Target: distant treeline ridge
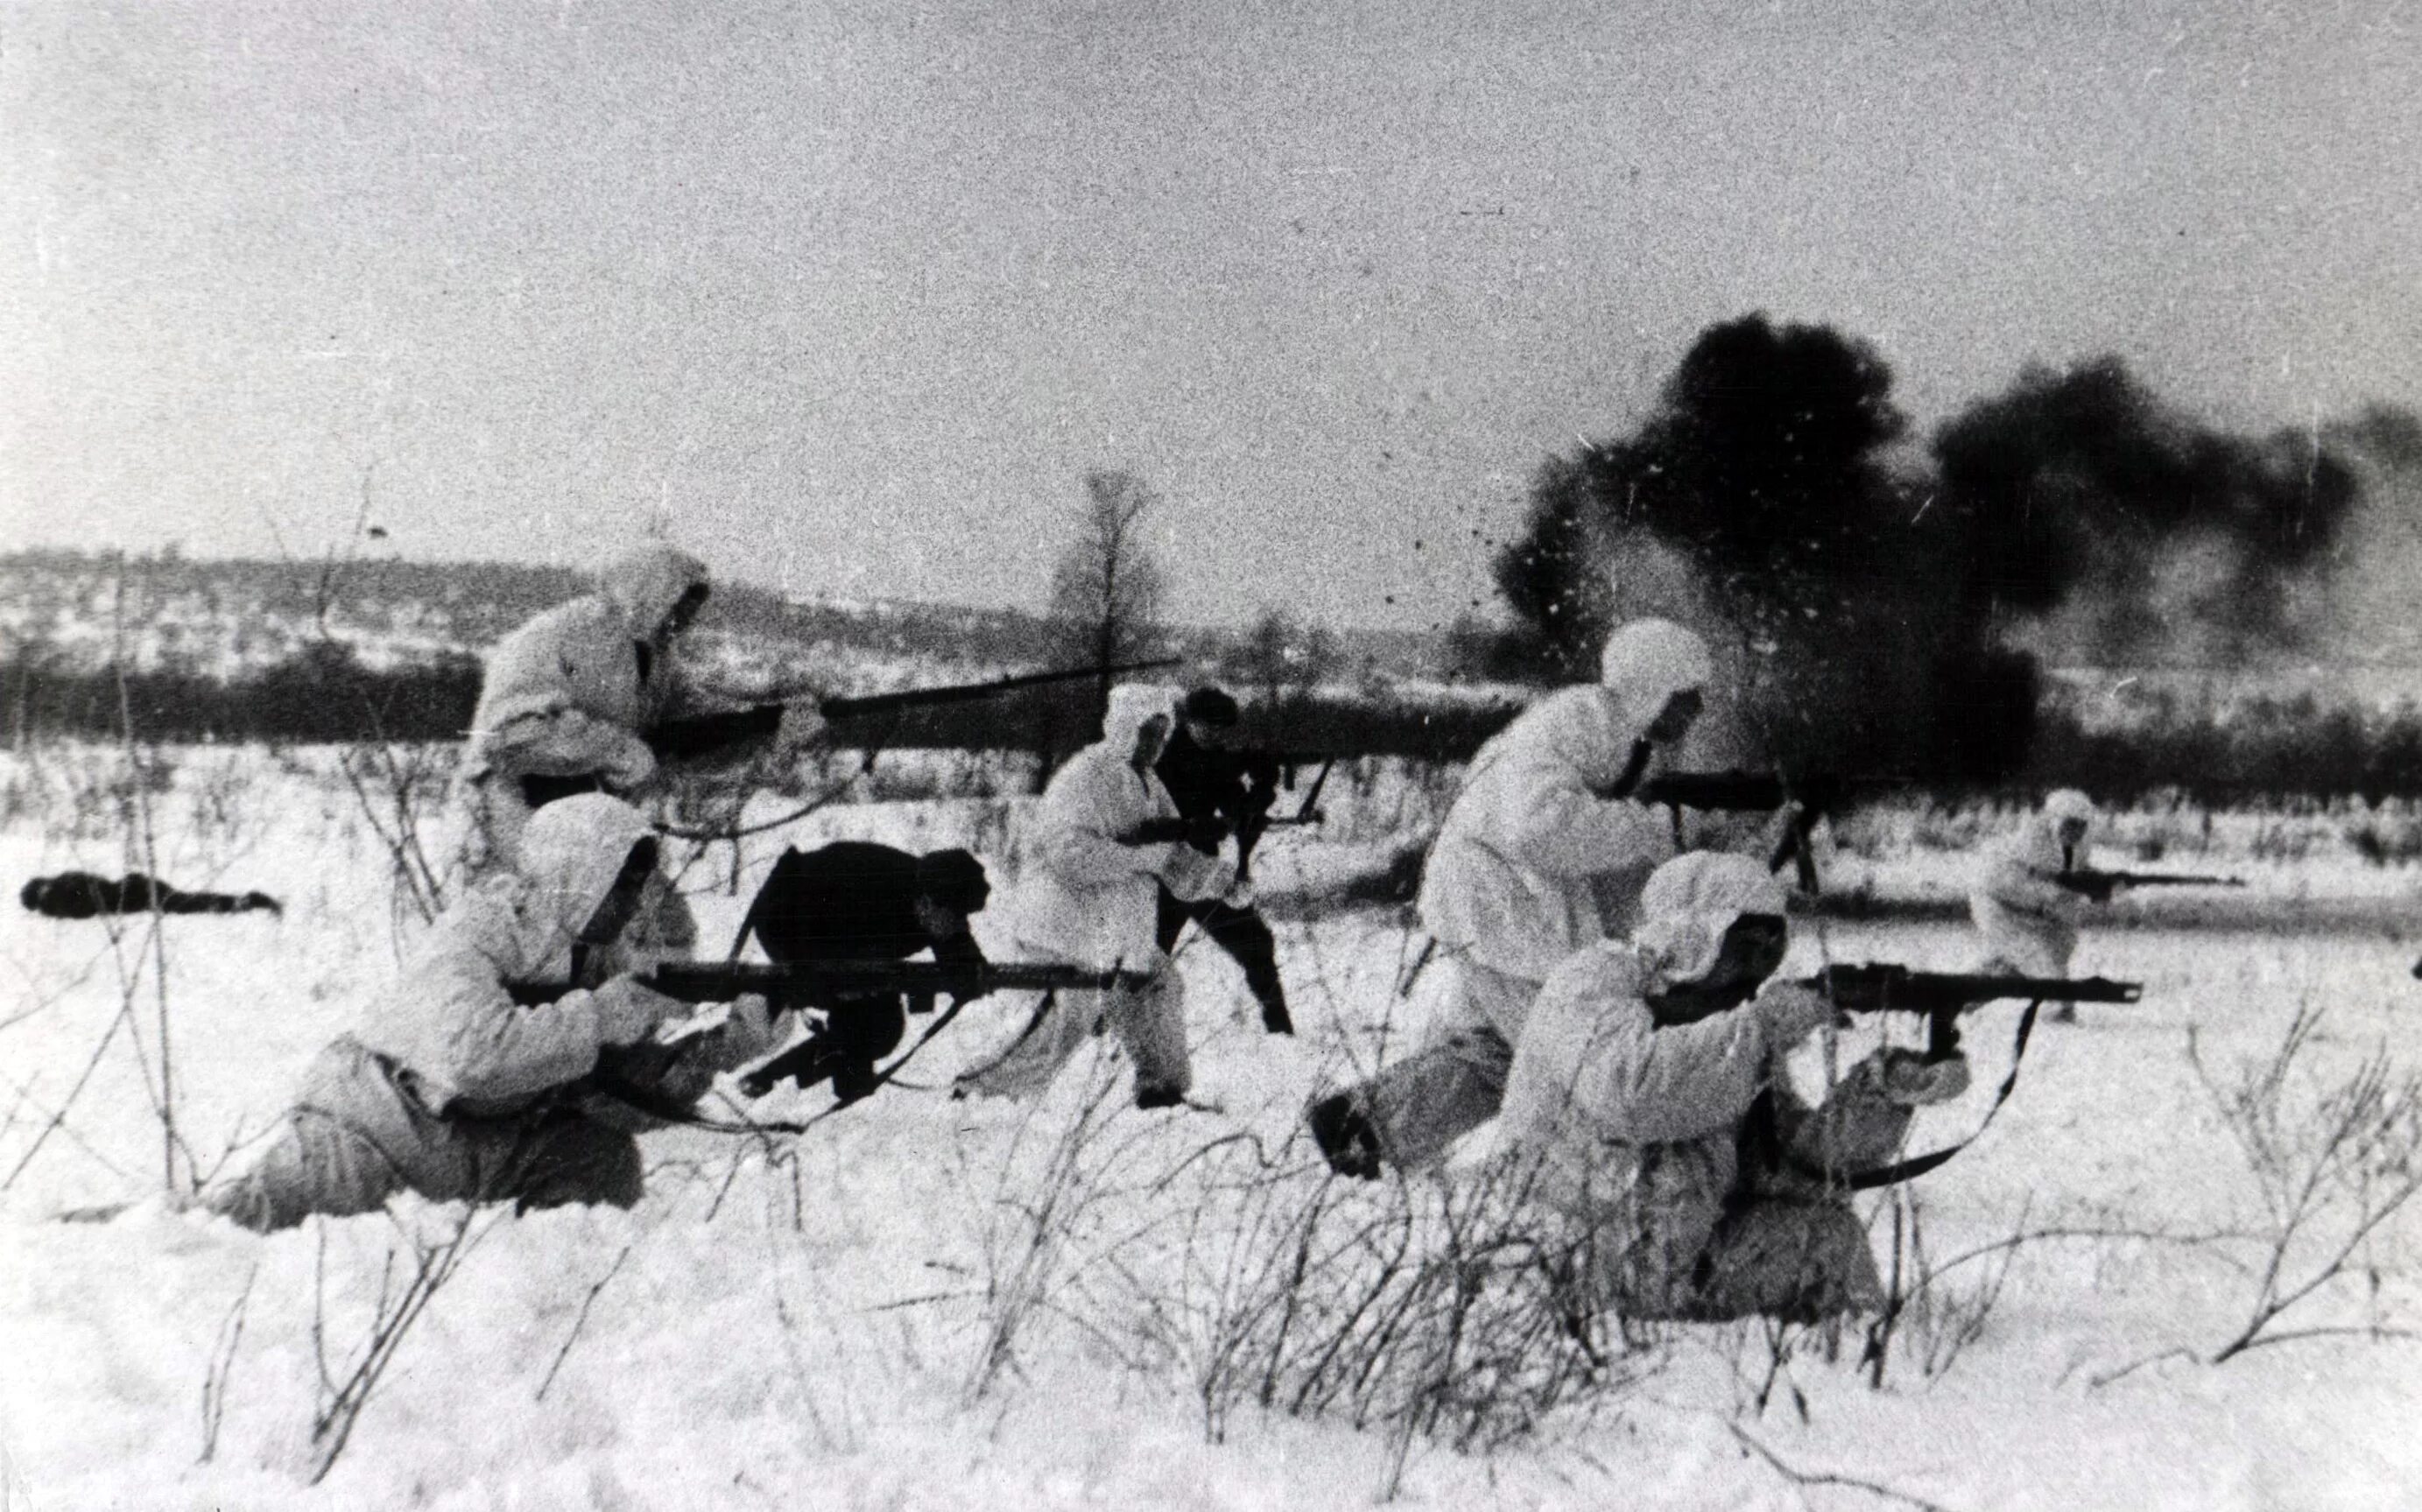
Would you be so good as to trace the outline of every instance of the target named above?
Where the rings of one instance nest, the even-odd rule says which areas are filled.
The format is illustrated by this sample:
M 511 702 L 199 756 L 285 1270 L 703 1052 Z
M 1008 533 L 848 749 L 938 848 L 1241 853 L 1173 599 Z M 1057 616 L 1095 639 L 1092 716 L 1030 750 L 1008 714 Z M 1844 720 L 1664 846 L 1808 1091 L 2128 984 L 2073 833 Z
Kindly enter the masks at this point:
M 2036 788 L 2076 785 L 2105 798 L 2127 799 L 2166 790 L 2218 803 L 2271 795 L 2422 797 L 2422 712 L 2324 708 L 2309 696 L 2247 701 L 2222 717 L 2194 707 L 2121 732 L 2089 729 L 2070 711 L 2051 707 L 2039 716 L 2021 784 Z M 137 738 L 148 742 L 252 741 L 307 744 L 462 739 L 477 699 L 480 664 L 468 654 L 397 669 L 368 669 L 341 645 L 330 644 L 234 681 L 181 671 L 129 672 L 122 690 Z M 1311 757 L 1376 755 L 1441 763 L 1465 761 L 1517 712 L 1517 704 L 1424 700 L 1401 692 L 1299 693 L 1249 706 L 1243 736 L 1253 748 Z M 1063 754 L 1089 735 L 1081 687 L 916 712 L 852 734 L 885 748 L 1014 749 Z M 41 738 L 117 739 L 123 735 L 119 681 L 112 672 L 66 670 L 17 654 L 0 660 L 0 730 L 16 748 Z M 1961 786 L 1932 773 L 1886 774 L 1942 791 Z

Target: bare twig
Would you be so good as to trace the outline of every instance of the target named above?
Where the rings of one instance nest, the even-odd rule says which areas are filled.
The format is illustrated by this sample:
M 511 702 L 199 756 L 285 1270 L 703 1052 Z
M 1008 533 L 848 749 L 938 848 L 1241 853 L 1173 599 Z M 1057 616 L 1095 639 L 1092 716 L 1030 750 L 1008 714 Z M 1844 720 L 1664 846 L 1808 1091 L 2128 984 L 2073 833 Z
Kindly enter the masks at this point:
M 1803 1471 L 1790 1465 L 1736 1423 L 1725 1425 L 1738 1441 L 1754 1452 L 1785 1479 L 1799 1488 L 1832 1487 L 1862 1491 L 1882 1500 L 1928 1512 L 1956 1512 L 1945 1504 L 1866 1478 L 1832 1473 Z
M 198 1463 L 209 1463 L 214 1457 L 235 1355 L 242 1337 L 249 1301 L 259 1268 L 257 1261 L 247 1274 L 244 1288 L 221 1326 L 217 1342 L 207 1368 L 201 1396 L 202 1443 Z
M 554 1357 L 535 1394 L 534 1400 L 543 1401 L 558 1373 L 581 1334 L 591 1308 L 600 1294 L 619 1272 L 632 1252 L 633 1245 L 627 1242 L 607 1269 L 590 1288 L 579 1307 L 571 1331 Z
M 315 1309 L 313 1337 L 321 1366 L 322 1400 L 312 1422 L 310 1485 L 322 1481 L 345 1447 L 364 1408 L 402 1343 L 436 1294 L 454 1274 L 476 1236 L 472 1231 L 480 1208 L 467 1204 L 448 1236 L 433 1243 L 407 1234 L 413 1269 L 400 1294 L 388 1290 L 398 1252 L 389 1248 L 381 1287 L 362 1349 L 340 1382 L 331 1378 L 324 1356 L 324 1331 L 320 1309 Z M 321 1229 L 323 1256 L 325 1228 Z

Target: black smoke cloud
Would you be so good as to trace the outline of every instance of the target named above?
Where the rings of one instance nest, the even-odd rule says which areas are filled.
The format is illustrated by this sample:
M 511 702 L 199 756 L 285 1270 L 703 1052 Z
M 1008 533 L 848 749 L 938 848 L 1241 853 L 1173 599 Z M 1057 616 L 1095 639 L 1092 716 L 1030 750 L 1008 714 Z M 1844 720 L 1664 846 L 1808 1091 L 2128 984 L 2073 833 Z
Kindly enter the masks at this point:
M 2008 390 L 1975 403 L 1941 428 L 1922 456 L 1897 447 L 1909 426 L 1892 401 L 1892 370 L 1869 344 L 1823 325 L 1781 324 L 1756 314 L 1703 331 L 1661 392 L 1659 407 L 1631 434 L 1549 459 L 1534 477 L 1528 528 L 1496 560 L 1497 582 L 1516 622 L 1497 645 L 1497 670 L 1554 680 L 1592 675 L 1596 647 L 1612 622 L 1642 611 L 1676 613 L 1714 632 L 1732 651 L 1758 746 L 1783 763 L 1991 782 L 2023 772 L 2038 695 L 2037 653 L 2111 664 L 2169 657 L 2229 663 L 2307 644 L 2323 622 L 2332 573 L 2383 458 L 2422 459 L 2422 426 L 2399 411 L 2372 410 L 2355 425 L 2244 436 L 2202 424 L 2157 398 L 2115 358 L 2023 371 Z M 1646 602 L 1630 590 L 1644 580 L 1660 585 Z
M 2281 429 L 2263 436 L 2234 433 L 2200 423 L 2160 400 L 2115 357 L 2105 356 L 2061 370 L 2031 367 L 2005 392 L 1975 403 L 1937 431 L 1931 448 L 1945 520 L 1965 532 L 1973 585 L 2014 636 L 2029 630 L 2052 655 L 2104 667 L 2176 661 L 2227 668 L 2309 646 L 2327 625 L 2318 608 L 2350 521 L 2365 497 L 2364 472 L 2336 431 Z

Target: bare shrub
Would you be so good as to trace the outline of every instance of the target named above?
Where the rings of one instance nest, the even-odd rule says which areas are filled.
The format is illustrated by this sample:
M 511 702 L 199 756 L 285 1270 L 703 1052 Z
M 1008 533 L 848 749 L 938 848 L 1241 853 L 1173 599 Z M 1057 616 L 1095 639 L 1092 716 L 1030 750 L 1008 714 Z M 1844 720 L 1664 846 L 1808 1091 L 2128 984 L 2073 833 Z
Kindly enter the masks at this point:
M 2249 1237 L 2239 1246 L 2254 1288 L 2243 1324 L 2209 1358 L 2217 1364 L 2259 1346 L 2330 1335 L 2413 1336 L 2378 1315 L 2381 1276 L 2399 1266 L 2395 1225 L 2422 1189 L 2422 1077 L 2397 1064 L 2383 1046 L 2371 1049 L 2350 1069 L 2324 1069 L 2315 1050 L 2323 1012 L 2309 1000 L 2302 1003 L 2274 1050 L 2223 1083 L 2207 1066 L 2190 1030 L 2189 1058 L 2245 1162 L 2260 1204 Z M 2359 1299 L 2374 1306 L 2368 1321 L 2303 1322 L 2316 1311 L 2341 1321 Z
M 1091 1057 L 1080 1102 L 1065 1123 L 1036 1140 L 1043 1120 L 1040 1108 L 1024 1119 L 1002 1159 L 997 1198 L 988 1205 L 983 1238 L 983 1284 L 980 1297 L 981 1338 L 965 1384 L 968 1399 L 980 1399 L 1017 1367 L 1018 1350 L 1037 1319 L 1054 1310 L 1070 1316 L 1058 1296 L 1103 1238 L 1104 1200 L 1117 1158 L 1108 1137 L 1110 1118 L 1124 1106 L 1118 1063 L 1109 1056 Z M 1025 1169 L 1039 1158 L 1040 1171 Z
M 1189 1361 L 1208 1435 L 1218 1440 L 1240 1404 L 1385 1429 L 1399 1442 L 1420 1436 L 1464 1451 L 1495 1449 L 1536 1431 L 1551 1413 L 1569 1406 L 1606 1407 L 1654 1367 L 1654 1357 L 1611 1347 L 1579 1289 L 1574 1251 L 1559 1221 L 1528 1199 L 1527 1181 L 1510 1161 L 1454 1183 L 1421 1179 L 1364 1187 L 1306 1173 L 1271 1174 L 1257 1146 L 1242 1142 L 1208 1153 L 1186 1200 L 1193 1229 L 1176 1256 L 1180 1273 L 1158 1284 L 1184 1305 L 1154 1315 L 1184 1325 L 1173 1343 Z
M 2009 1240 L 1945 1261 L 1927 1247 L 1923 1201 L 1904 1186 L 1895 1186 L 1888 1206 L 1892 1234 L 1885 1309 L 1869 1324 L 1861 1361 L 1874 1388 L 1882 1389 L 1893 1345 L 1905 1337 L 1910 1357 L 1926 1379 L 1947 1375 L 1968 1347 L 1982 1337 L 2002 1299 L 2014 1260 L 2029 1236 L 2023 1206 Z M 1974 1279 L 1953 1273 L 1973 1263 L 1979 1267 Z
M 329 1349 L 332 1326 L 326 1286 L 327 1221 L 319 1220 L 311 1338 L 317 1376 L 307 1480 L 314 1486 L 325 1477 L 346 1447 L 364 1410 L 404 1342 L 432 1301 L 458 1271 L 468 1252 L 507 1210 L 482 1208 L 464 1204 L 450 1218 L 438 1221 L 425 1233 L 390 1215 L 396 1227 L 384 1254 L 378 1290 L 356 1341 L 332 1364 Z
M 437 854 L 435 837 L 460 752 L 450 746 L 370 740 L 341 748 L 338 766 L 363 820 L 368 824 L 388 858 L 398 917 L 407 908 L 423 924 L 434 920 L 446 902 L 446 859 Z
M 258 1272 L 258 1263 L 247 1275 L 244 1287 L 222 1323 L 206 1366 L 200 1404 L 202 1441 L 198 1463 L 210 1463 L 214 1457 L 225 1411 L 236 1352 L 240 1346 Z

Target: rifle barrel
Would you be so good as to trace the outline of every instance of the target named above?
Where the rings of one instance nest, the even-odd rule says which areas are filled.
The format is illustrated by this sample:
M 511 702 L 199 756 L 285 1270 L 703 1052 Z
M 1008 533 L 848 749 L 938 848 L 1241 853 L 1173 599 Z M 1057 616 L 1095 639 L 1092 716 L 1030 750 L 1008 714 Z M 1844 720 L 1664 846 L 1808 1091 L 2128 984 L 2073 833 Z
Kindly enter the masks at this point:
M 1178 665 L 1178 658 L 1163 658 L 1146 661 L 1021 674 L 976 683 L 904 690 L 888 693 L 833 698 L 821 701 L 819 711 L 826 720 L 843 720 L 890 713 L 908 708 L 933 706 L 980 700 L 1025 688 L 1107 677 L 1128 672 L 1157 669 Z
M 2132 1003 L 2141 1000 L 2142 984 L 2105 978 L 2038 978 L 2017 975 L 1916 972 L 1895 965 L 1833 966 L 1800 984 L 1822 994 L 1846 1010 L 1855 1012 L 1936 1012 L 1961 1009 L 1994 1000 L 2020 1000 L 2075 1002 Z
M 2131 888 L 2152 886 L 2200 886 L 2242 888 L 2248 885 L 2243 878 L 2227 875 L 2123 872 L 2102 874 L 2113 876 Z

